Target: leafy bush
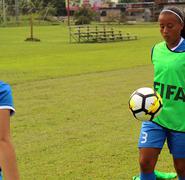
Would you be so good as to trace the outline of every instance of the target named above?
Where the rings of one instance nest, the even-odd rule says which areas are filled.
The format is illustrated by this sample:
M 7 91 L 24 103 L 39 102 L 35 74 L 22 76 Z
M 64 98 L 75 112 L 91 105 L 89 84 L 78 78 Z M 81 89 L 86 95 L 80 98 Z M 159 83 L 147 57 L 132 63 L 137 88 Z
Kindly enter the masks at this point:
M 77 25 L 90 24 L 93 19 L 95 15 L 95 12 L 90 8 L 92 7 L 87 6 L 83 6 L 79 8 L 79 10 L 74 13 L 74 18 L 76 26 Z

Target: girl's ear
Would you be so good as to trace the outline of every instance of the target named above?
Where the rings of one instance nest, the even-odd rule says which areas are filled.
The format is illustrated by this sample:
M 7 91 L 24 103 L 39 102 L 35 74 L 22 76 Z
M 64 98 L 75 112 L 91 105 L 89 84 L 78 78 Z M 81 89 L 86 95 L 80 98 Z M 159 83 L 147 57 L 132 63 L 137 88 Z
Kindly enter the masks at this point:
M 183 23 L 181 23 L 181 29 L 182 31 L 185 27 L 184 26 L 185 24 Z

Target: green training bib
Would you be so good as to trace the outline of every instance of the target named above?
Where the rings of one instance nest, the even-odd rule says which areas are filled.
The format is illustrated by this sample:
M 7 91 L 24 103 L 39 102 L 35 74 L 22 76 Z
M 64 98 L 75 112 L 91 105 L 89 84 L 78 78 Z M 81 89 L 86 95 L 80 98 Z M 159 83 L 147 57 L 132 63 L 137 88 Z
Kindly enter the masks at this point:
M 154 65 L 154 89 L 161 95 L 163 102 L 163 107 L 161 112 L 159 116 L 154 119 L 153 121 L 164 127 L 177 131 L 185 132 L 185 52 L 176 52 L 170 51 L 167 47 L 165 42 L 162 42 L 154 46 L 152 54 L 152 61 Z

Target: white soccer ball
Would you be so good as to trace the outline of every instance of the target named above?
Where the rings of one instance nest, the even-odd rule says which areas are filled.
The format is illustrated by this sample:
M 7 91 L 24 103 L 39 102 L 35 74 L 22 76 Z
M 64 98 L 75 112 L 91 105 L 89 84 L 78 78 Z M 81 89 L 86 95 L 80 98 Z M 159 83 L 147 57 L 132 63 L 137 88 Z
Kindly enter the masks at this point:
M 143 121 L 151 121 L 153 118 L 158 116 L 162 109 L 162 99 L 160 95 L 154 90 L 152 88 L 146 87 L 142 87 L 133 92 L 129 100 L 129 108 L 133 114 L 136 119 Z

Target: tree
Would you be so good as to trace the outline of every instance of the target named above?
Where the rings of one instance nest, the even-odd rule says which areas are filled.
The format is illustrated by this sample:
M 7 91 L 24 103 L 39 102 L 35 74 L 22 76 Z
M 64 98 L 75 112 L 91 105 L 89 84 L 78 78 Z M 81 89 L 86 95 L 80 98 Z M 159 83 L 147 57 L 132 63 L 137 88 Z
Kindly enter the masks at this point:
M 46 7 L 50 4 L 51 5 L 55 8 L 56 12 L 56 14 L 54 15 L 59 16 L 63 16 L 67 14 L 66 11 L 66 9 L 65 0 L 44 0 L 43 2 L 43 6 Z
M 27 41 L 40 41 L 40 39 L 36 38 L 33 37 L 33 13 L 35 13 L 41 9 L 42 7 L 42 1 L 36 0 L 30 0 L 28 4 L 29 8 L 28 7 L 29 11 L 28 11 L 30 15 L 30 37 L 25 40 Z
M 74 13 L 75 24 L 78 25 L 86 24 L 90 24 L 93 19 L 95 15 L 95 14 L 91 7 L 83 5 L 83 6 L 79 8 L 79 10 Z
M 50 17 L 54 15 L 56 15 L 56 8 L 54 8 L 54 6 L 50 3 L 48 3 L 47 6 L 42 9 L 39 13 L 43 20 L 51 20 L 51 18 Z

